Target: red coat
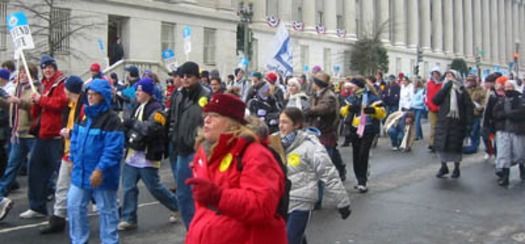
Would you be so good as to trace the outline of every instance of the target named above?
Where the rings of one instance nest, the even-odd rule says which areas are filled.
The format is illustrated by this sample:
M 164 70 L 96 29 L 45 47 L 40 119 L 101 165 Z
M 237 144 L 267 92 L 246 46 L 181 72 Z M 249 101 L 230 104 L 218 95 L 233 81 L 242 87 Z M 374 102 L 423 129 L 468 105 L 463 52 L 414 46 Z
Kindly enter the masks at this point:
M 436 84 L 433 80 L 429 80 L 427 83 L 427 93 L 425 101 L 425 103 L 430 111 L 433 112 L 438 112 L 439 108 L 439 106 L 435 105 L 432 100 L 433 98 L 438 92 L 441 88 L 442 87 L 442 83 Z
M 52 139 L 59 136 L 59 133 L 62 127 L 62 111 L 68 106 L 69 100 L 66 96 L 64 90 L 64 85 L 66 78 L 60 71 L 56 71 L 53 77 L 49 80 L 44 77 L 42 83 L 44 89 L 41 95 L 42 95 L 37 104 L 33 104 L 31 110 L 31 114 L 34 119 L 32 127 L 36 125 L 38 116 L 41 116 L 40 121 L 40 126 L 38 136 L 38 138 L 45 139 Z
M 237 167 L 237 157 L 248 142 L 241 137 L 233 139 L 231 134 L 222 134 L 208 162 L 204 148 L 199 147 L 193 162 L 193 169 L 194 177 L 205 177 L 210 179 L 222 189 L 222 194 L 217 209 L 210 209 L 195 202 L 195 214 L 191 223 L 186 240 L 186 244 L 222 244 L 253 244 L 257 243 L 264 244 L 279 244 L 287 242 L 285 221 L 276 212 L 279 200 L 284 191 L 284 176 L 282 171 L 269 150 L 259 143 L 250 143 L 243 154 L 242 163 L 243 167 L 241 172 Z

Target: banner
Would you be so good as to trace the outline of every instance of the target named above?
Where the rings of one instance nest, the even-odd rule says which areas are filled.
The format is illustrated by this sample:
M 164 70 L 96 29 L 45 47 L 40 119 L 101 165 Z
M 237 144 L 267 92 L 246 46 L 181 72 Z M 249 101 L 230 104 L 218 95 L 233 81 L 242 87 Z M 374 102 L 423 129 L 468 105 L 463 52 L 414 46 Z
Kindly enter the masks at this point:
M 34 49 L 34 44 L 29 26 L 28 21 L 24 12 L 17 12 L 7 16 L 6 20 L 8 29 L 12 37 L 14 45 L 15 53 L 15 59 L 19 59 L 18 58 L 22 50 L 30 49 Z
M 293 54 L 290 41 L 290 36 L 288 31 L 283 21 L 281 21 L 273 41 L 271 49 L 273 52 L 268 61 L 266 67 L 268 70 L 276 72 L 285 77 L 293 74 Z
M 188 60 L 188 56 L 190 52 L 191 54 L 192 49 L 191 42 L 191 27 L 189 26 L 184 26 L 183 31 L 184 49 L 185 54 L 186 54 Z
M 304 26 L 305 26 L 304 22 L 298 21 L 293 21 L 293 29 L 296 31 L 302 31 L 304 30 Z
M 166 68 L 170 71 L 176 71 L 178 67 L 178 64 L 175 57 L 175 54 L 172 49 L 167 49 L 162 52 L 162 57 L 166 65 Z
M 266 17 L 266 18 L 268 26 L 272 28 L 276 28 L 279 24 L 280 23 L 280 19 L 274 16 L 270 16 Z
M 322 34 L 326 34 L 326 28 L 325 26 L 317 25 L 316 26 L 316 30 L 319 35 Z

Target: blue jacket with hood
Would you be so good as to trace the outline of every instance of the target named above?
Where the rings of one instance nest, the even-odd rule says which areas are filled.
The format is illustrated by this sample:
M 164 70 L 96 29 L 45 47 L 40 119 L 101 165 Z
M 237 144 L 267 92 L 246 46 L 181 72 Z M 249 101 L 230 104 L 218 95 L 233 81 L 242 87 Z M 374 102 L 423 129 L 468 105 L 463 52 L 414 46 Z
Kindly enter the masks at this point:
M 92 90 L 104 96 L 104 102 L 91 106 L 88 104 L 87 95 L 84 100 L 85 107 L 84 108 L 85 118 L 75 125 L 71 135 L 70 158 L 73 163 L 73 167 L 71 175 L 71 183 L 80 188 L 85 189 L 93 189 L 90 183 L 90 176 L 95 169 L 101 170 L 103 174 L 102 184 L 95 189 L 107 190 L 108 189 L 114 190 L 118 189 L 120 173 L 120 164 L 123 154 L 125 139 L 124 128 L 118 115 L 110 110 L 111 96 L 112 89 L 107 81 L 100 79 L 95 79 L 87 86 L 86 91 Z

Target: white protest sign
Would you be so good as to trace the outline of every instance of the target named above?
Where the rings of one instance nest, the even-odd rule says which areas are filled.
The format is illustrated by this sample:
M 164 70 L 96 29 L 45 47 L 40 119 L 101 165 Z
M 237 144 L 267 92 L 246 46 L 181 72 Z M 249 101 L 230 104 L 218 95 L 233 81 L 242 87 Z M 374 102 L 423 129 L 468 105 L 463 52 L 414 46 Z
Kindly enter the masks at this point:
M 183 29 L 184 48 L 184 51 L 186 55 L 186 59 L 188 59 L 188 56 L 191 51 L 192 51 L 191 40 L 191 27 L 189 26 L 185 26 Z
M 162 54 L 163 59 L 166 64 L 167 69 L 170 71 L 174 71 L 178 68 L 178 64 L 175 57 L 175 54 L 172 49 L 167 49 L 163 51 Z
M 34 48 L 34 44 L 28 22 L 24 12 L 17 12 L 12 14 L 7 17 L 7 26 L 10 33 L 12 37 L 15 48 L 15 60 L 19 57 L 21 50 L 32 49 Z

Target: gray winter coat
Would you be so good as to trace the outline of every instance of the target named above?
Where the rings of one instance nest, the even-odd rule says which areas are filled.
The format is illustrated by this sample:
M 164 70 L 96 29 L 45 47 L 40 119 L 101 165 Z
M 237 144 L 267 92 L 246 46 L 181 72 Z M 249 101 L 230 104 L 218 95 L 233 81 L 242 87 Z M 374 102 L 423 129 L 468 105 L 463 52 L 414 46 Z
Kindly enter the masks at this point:
M 296 210 L 312 210 L 318 198 L 318 181 L 321 180 L 324 184 L 324 193 L 327 197 L 336 201 L 339 208 L 351 205 L 347 193 L 331 160 L 325 148 L 315 136 L 299 130 L 296 138 L 286 150 L 287 160 L 288 177 L 292 183 L 290 194 L 289 212 Z

